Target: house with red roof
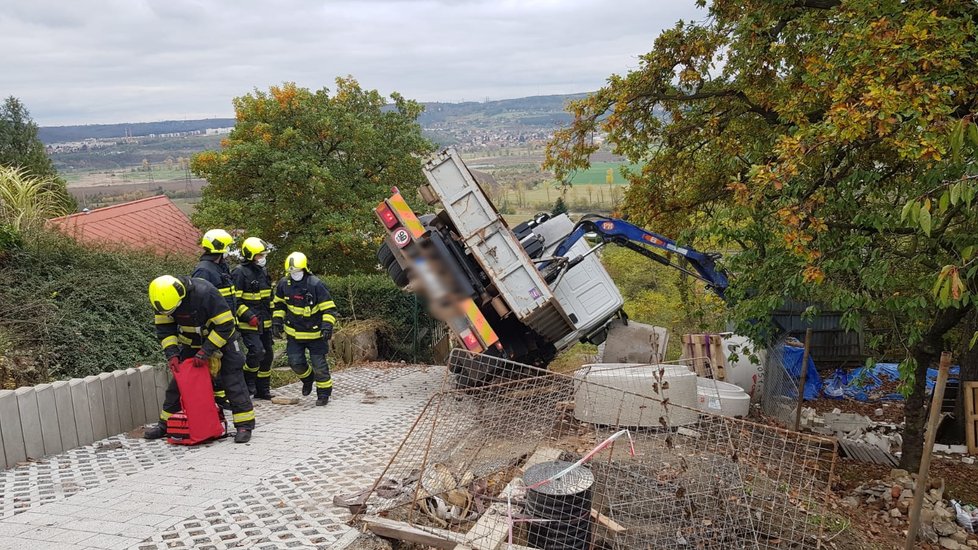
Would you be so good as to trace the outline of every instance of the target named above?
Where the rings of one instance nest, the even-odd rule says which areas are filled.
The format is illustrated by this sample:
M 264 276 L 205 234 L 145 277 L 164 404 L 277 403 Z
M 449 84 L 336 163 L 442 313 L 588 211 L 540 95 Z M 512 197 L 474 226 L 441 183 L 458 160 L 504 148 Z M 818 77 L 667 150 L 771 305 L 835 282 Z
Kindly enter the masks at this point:
M 117 245 L 124 248 L 149 251 L 161 255 L 195 256 L 199 254 L 201 234 L 186 215 L 165 194 L 152 197 L 54 218 L 48 221 L 48 226 L 72 237 L 82 244 Z

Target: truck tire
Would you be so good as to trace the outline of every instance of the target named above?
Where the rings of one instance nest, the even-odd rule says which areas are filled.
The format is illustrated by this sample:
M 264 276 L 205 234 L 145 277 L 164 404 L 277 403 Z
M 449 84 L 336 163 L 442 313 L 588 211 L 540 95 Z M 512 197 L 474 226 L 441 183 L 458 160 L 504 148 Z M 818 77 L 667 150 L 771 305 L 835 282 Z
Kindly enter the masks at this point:
M 490 370 L 485 370 L 478 368 L 486 365 L 452 365 L 451 370 L 455 376 L 456 382 L 456 386 L 461 389 L 475 388 L 489 384 L 493 378 L 494 373 Z
M 377 258 L 381 266 L 386 270 L 395 259 L 392 251 L 386 242 L 383 242 L 379 248 L 377 254 Z
M 407 273 L 404 271 L 396 261 L 392 261 L 387 268 L 388 273 L 393 282 L 399 287 L 402 288 L 406 286 L 409 281 Z

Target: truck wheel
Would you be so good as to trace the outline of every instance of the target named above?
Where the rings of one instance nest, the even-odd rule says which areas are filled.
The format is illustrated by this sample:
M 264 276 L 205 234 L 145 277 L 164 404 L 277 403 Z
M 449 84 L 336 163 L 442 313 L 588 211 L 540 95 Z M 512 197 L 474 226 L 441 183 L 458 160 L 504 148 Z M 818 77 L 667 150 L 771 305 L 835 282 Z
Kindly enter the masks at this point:
M 452 371 L 455 375 L 457 387 L 461 389 L 473 388 L 487 385 L 493 377 L 493 373 L 491 371 L 479 369 L 477 366 L 466 365 L 459 368 L 453 368 Z
M 383 242 L 379 248 L 377 254 L 377 258 L 381 266 L 387 269 L 391 262 L 395 261 L 394 255 L 392 251 L 386 242 Z
M 409 281 L 407 273 L 404 271 L 396 261 L 392 261 L 387 268 L 388 273 L 393 282 L 399 287 L 402 288 L 406 286 Z

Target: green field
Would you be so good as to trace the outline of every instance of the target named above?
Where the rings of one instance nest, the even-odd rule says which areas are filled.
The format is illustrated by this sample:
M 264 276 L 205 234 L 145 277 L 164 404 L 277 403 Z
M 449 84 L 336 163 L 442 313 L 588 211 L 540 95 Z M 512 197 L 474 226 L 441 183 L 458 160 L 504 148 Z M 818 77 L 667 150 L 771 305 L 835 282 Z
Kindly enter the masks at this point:
M 189 216 L 193 215 L 197 204 L 201 200 L 198 198 L 173 198 L 172 201 L 179 209 Z
M 115 185 L 130 183 L 139 183 L 187 180 L 188 175 L 192 177 L 187 170 L 178 168 L 170 168 L 160 165 L 153 165 L 151 171 L 145 171 L 140 168 L 134 170 L 129 168 L 100 170 L 64 170 L 59 173 L 70 186 Z
M 620 169 L 623 163 L 615 162 L 594 162 L 589 169 L 575 172 L 571 177 L 571 183 L 574 185 L 583 185 L 587 184 L 594 185 L 607 185 L 607 177 L 608 171 L 610 168 L 613 178 L 613 184 L 627 184 L 628 182 L 621 176 Z M 628 164 L 629 170 L 634 171 L 640 170 L 640 165 L 636 164 Z
M 586 184 L 574 185 L 564 190 L 559 189 L 547 184 L 541 184 L 535 188 L 523 191 L 504 189 L 493 194 L 491 198 L 496 207 L 505 213 L 511 211 L 527 214 L 527 218 L 535 212 L 550 211 L 558 197 L 563 197 L 570 210 L 577 213 L 584 212 L 608 213 L 617 208 L 625 191 L 625 185 L 590 185 Z

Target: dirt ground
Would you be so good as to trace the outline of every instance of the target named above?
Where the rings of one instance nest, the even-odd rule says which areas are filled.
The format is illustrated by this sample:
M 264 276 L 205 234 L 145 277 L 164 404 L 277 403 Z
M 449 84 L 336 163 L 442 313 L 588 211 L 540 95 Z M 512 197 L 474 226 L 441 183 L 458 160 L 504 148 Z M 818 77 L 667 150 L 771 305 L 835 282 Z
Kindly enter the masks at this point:
M 904 409 L 903 402 L 899 401 L 884 402 L 862 402 L 846 399 L 822 399 L 806 402 L 805 406 L 814 408 L 820 416 L 838 409 L 845 413 L 852 413 L 865 415 L 875 422 L 885 422 L 898 424 L 903 422 Z M 881 410 L 883 415 L 876 415 L 877 410 Z
M 878 511 L 866 505 L 853 508 L 844 505 L 840 502 L 860 485 L 873 480 L 887 479 L 891 470 L 890 466 L 863 463 L 851 459 L 838 457 L 836 464 L 832 495 L 828 509 L 841 521 L 836 525 L 841 530 L 837 537 L 826 542 L 827 547 L 845 550 L 860 548 L 902 548 L 906 539 L 903 531 L 881 523 L 875 515 Z M 943 479 L 945 486 L 944 498 L 958 500 L 965 503 L 978 503 L 978 464 L 969 465 L 962 462 L 959 457 L 947 457 L 935 455 L 931 464 L 930 477 Z M 862 402 L 845 399 L 820 399 L 805 404 L 814 408 L 821 415 L 838 409 L 845 413 L 853 413 L 865 415 L 875 422 L 884 422 L 898 424 L 903 422 L 904 406 L 900 401 Z M 920 548 L 939 548 L 922 544 Z M 883 415 L 875 414 L 881 408 Z
M 930 478 L 935 479 L 943 479 L 945 484 L 945 498 L 957 500 L 966 503 L 978 503 L 978 464 L 972 465 L 964 464 L 957 458 L 948 458 L 936 456 L 932 459 Z M 836 465 L 836 475 L 833 490 L 836 495 L 846 496 L 855 487 L 870 480 L 886 479 L 891 469 L 889 466 L 864 463 L 849 459 L 839 458 Z

